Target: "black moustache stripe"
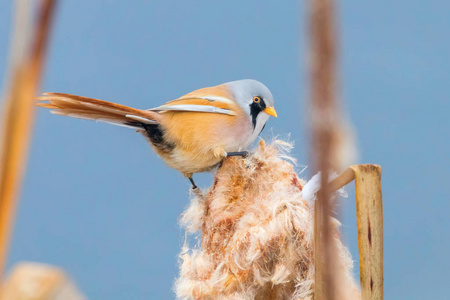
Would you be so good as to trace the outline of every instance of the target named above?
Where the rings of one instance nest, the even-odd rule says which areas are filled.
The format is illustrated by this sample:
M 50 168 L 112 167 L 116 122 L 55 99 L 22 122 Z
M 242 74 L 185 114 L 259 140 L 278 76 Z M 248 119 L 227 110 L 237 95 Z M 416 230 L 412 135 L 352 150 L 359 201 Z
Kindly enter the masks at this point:
M 266 108 L 266 105 L 263 99 L 261 97 L 261 101 L 258 103 L 252 102 L 252 104 L 250 104 L 250 114 L 252 118 L 253 129 L 255 129 L 256 125 L 257 116 Z

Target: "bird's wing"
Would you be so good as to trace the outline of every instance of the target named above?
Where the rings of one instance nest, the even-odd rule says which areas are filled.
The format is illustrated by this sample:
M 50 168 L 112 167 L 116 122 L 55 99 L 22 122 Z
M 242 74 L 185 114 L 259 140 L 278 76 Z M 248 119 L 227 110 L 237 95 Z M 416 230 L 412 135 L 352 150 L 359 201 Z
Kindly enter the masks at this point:
M 234 106 L 232 101 L 226 98 L 222 97 L 190 97 L 186 98 L 181 98 L 174 100 L 168 102 L 161 106 L 155 108 L 149 109 L 149 111 L 160 112 L 168 111 L 191 112 L 218 113 L 218 114 L 235 115 Z
M 35 104 L 39 106 L 51 109 L 51 113 L 61 115 L 77 118 L 93 120 L 110 123 L 116 125 L 135 128 L 141 127 L 141 123 L 148 124 L 158 124 L 161 118 L 159 113 L 152 111 L 137 109 L 114 103 L 96 99 L 73 95 L 60 93 L 44 93 L 44 96 L 38 97 L 37 100 L 44 101 Z

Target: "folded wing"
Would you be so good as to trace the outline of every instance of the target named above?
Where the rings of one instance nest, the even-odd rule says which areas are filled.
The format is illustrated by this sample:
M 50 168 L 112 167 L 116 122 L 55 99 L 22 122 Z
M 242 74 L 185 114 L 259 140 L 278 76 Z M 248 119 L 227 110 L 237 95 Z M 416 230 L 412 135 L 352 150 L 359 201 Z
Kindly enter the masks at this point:
M 195 97 L 191 98 L 181 98 L 174 100 L 170 101 L 163 105 L 155 108 L 149 109 L 149 111 L 160 112 L 170 111 L 187 112 L 193 112 L 214 113 L 230 115 L 235 115 L 235 111 L 231 108 L 233 103 L 229 100 L 221 97 Z

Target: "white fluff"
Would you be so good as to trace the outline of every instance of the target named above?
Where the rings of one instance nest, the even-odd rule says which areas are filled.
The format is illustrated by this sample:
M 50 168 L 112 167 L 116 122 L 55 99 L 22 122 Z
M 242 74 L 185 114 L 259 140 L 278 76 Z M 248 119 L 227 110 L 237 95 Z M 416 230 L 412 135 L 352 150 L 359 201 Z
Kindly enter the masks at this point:
M 315 201 L 317 200 L 317 193 L 321 187 L 321 172 L 319 172 L 313 176 L 303 187 L 302 194 L 303 199 L 307 201 L 310 206 L 313 206 Z M 342 197 L 346 197 L 348 196 L 344 188 L 344 187 L 335 192 L 337 193 Z M 331 172 L 329 175 L 329 182 L 330 182 L 335 179 L 338 175 L 336 172 Z
M 185 243 L 180 255 L 180 275 L 174 287 L 178 299 L 194 300 L 233 299 L 255 299 L 262 300 L 277 299 L 314 300 L 314 250 L 313 209 L 303 198 L 304 181 L 298 177 L 292 164 L 280 158 L 287 157 L 287 153 L 280 150 L 279 145 L 286 149 L 286 143 L 277 141 L 266 147 L 263 141 L 257 149 L 246 159 L 233 157 L 225 160 L 215 175 L 214 184 L 210 189 L 194 194 L 190 205 L 181 217 L 181 224 L 190 232 L 201 230 L 202 236 L 201 245 L 191 248 Z M 331 223 L 332 237 L 339 258 L 334 271 L 347 294 L 340 299 L 360 299 L 359 293 L 351 273 L 353 263 L 349 254 L 339 237 L 339 223 L 335 219 Z

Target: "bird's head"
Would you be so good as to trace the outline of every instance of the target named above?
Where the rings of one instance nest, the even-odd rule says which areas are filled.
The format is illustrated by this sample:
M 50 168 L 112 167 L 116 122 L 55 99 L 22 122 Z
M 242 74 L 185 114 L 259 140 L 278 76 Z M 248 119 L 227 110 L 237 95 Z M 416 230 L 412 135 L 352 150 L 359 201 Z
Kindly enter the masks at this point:
M 259 134 L 270 116 L 278 117 L 274 107 L 274 99 L 269 89 L 265 85 L 258 81 L 250 79 L 245 79 L 243 80 L 233 81 L 224 84 L 234 96 L 234 100 L 247 114 L 251 120 L 254 130 Z

